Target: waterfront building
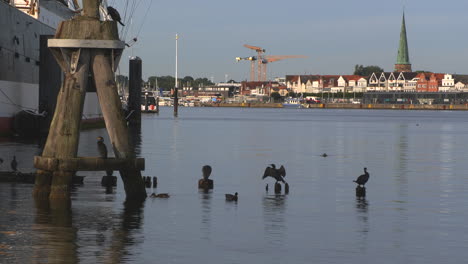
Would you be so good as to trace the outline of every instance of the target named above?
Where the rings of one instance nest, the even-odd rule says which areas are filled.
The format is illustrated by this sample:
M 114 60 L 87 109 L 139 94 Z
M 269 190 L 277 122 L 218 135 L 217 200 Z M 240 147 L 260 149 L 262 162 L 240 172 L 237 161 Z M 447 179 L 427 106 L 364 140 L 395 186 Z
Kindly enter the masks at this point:
M 440 85 L 443 78 L 443 74 L 429 73 L 419 73 L 417 76 L 416 92 L 439 92 L 438 88 Z
M 297 93 L 315 93 L 330 92 L 334 93 L 346 91 L 347 92 L 351 92 L 355 89 L 357 90 L 364 91 L 367 86 L 367 80 L 365 77 L 357 75 L 286 75 L 286 87 L 291 91 Z
M 257 81 L 250 82 L 245 81 L 241 83 L 240 94 L 243 95 L 270 96 L 272 92 L 278 92 L 279 94 L 283 96 L 287 95 L 288 92 L 286 86 L 279 84 L 281 83 L 268 81 L 269 82 Z

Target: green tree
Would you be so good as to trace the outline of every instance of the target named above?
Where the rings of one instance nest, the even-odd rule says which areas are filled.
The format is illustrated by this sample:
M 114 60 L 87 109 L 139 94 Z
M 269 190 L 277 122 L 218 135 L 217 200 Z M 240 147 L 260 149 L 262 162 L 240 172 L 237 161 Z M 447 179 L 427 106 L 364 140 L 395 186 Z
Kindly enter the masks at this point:
M 271 99 L 272 97 L 274 102 L 278 102 L 281 98 L 281 95 L 277 92 L 272 92 L 271 95 Z
M 367 66 L 359 65 L 355 65 L 354 75 L 366 76 L 370 76 L 373 72 L 384 72 L 384 68 L 383 70 L 381 67 L 373 65 Z

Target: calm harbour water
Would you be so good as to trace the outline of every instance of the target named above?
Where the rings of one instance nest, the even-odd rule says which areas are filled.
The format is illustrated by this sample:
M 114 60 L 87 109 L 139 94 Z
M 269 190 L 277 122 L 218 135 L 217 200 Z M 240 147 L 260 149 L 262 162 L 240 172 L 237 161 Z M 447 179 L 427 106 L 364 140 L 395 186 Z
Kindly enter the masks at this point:
M 179 118 L 172 117 L 172 108 L 161 108 L 161 115 L 144 115 L 138 153 L 147 160 L 144 175 L 157 176 L 159 184 L 157 190 L 147 189 L 148 194 L 170 192 L 170 199 L 147 199 L 142 205 L 126 203 L 121 179 L 113 193 L 108 195 L 100 185 L 101 173 L 78 173 L 86 176 L 84 185 L 75 188 L 72 197 L 72 208 L 68 211 L 54 211 L 35 203 L 31 197 L 32 185 L 0 183 L 0 263 L 294 263 L 464 263 L 467 257 L 468 233 L 468 161 L 468 112 L 298 109 L 184 108 L 179 108 Z M 18 158 L 20 171 L 32 171 L 32 157 L 40 152 L 39 144 L 20 142 L 0 142 L 0 155 L 5 161 L 0 170 L 5 170 L 14 153 Z M 272 163 L 285 166 L 290 187 L 290 195 L 275 196 L 272 191 L 274 179 L 261 179 L 265 167 Z M 102 134 L 110 145 L 104 129 L 81 132 L 79 156 L 97 156 L 96 137 Z M 197 182 L 201 177 L 201 167 L 206 164 L 213 166 L 214 191 L 206 194 L 198 191 Z M 354 179 L 363 172 L 363 167 L 367 167 L 371 177 L 367 185 L 367 198 L 356 199 Z M 239 201 L 235 203 L 226 202 L 223 194 L 239 192 Z M 265 192 L 266 182 L 270 184 L 270 193 Z

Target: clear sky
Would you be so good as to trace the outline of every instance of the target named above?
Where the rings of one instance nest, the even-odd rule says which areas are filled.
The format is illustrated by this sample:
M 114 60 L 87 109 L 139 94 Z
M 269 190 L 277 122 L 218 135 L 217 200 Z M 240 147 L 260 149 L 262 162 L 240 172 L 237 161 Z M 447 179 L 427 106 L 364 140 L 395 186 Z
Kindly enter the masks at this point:
M 255 55 L 254 51 L 244 48 L 243 43 L 266 48 L 266 55 L 306 55 L 307 59 L 288 59 L 268 64 L 268 78 L 290 74 L 353 74 L 354 64 L 377 65 L 388 71 L 392 70 L 396 60 L 403 9 L 405 5 L 406 21 L 410 58 L 414 70 L 427 70 L 444 73 L 468 73 L 468 0 L 406 0 L 389 1 L 377 0 L 332 0 L 324 1 L 302 0 L 238 0 L 234 1 L 218 0 L 184 0 L 166 1 L 144 0 L 108 0 L 109 4 L 119 9 L 126 25 L 121 35 L 127 40 L 137 36 L 138 42 L 126 50 L 120 64 L 120 74 L 128 74 L 128 56 L 139 56 L 143 61 L 143 79 L 155 75 L 175 75 L 175 34 L 179 33 L 179 77 L 188 76 L 213 78 L 215 82 L 221 82 L 226 78 L 241 81 L 249 78 L 250 63 L 246 61 L 236 62 L 234 57 L 245 57 Z M 130 21 L 129 14 L 131 9 L 136 10 Z

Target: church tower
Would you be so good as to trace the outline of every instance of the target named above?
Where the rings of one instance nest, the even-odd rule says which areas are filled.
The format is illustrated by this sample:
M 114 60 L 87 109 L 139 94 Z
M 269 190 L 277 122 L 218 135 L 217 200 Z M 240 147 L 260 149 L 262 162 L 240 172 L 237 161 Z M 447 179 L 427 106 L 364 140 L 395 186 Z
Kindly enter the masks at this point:
M 397 61 L 395 65 L 395 71 L 398 72 L 410 72 L 412 71 L 411 64 L 409 59 L 409 55 L 407 37 L 406 33 L 405 16 L 403 11 L 403 16 L 401 29 L 400 36 L 399 46 L 397 58 Z

